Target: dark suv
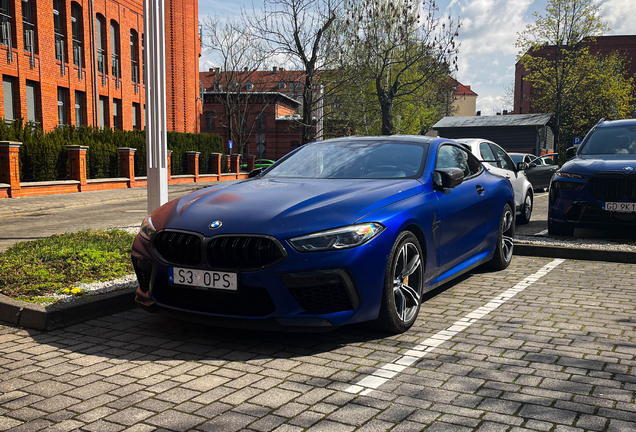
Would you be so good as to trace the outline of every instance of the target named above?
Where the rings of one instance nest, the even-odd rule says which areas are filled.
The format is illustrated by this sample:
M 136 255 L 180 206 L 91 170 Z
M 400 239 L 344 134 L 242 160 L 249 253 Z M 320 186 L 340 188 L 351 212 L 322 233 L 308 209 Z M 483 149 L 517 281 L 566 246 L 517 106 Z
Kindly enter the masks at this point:
M 550 183 L 548 221 L 548 231 L 550 235 L 573 235 L 575 227 L 598 228 L 608 228 L 614 226 L 634 227 L 636 220 L 636 120 L 601 121 L 589 132 L 577 150 L 573 158 L 564 164 L 560 170 L 556 172 Z

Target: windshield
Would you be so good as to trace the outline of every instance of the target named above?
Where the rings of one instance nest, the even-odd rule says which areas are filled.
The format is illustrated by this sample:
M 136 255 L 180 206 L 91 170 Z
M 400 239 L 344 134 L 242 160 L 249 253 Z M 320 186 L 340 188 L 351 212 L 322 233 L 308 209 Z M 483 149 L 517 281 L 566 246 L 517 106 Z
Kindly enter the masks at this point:
M 508 154 L 515 164 L 520 163 L 518 162 L 523 162 L 524 155 L 522 154 L 512 154 L 510 153 Z
M 377 139 L 364 140 L 328 141 L 321 143 L 307 144 L 289 157 L 267 171 L 263 176 L 269 178 L 324 178 L 361 179 L 414 178 L 418 173 L 423 165 L 428 144 L 403 141 Z
M 599 128 L 595 130 L 584 144 L 579 153 L 583 155 L 602 155 L 617 154 L 632 155 L 636 154 L 636 126 L 626 126 L 622 127 L 613 127 Z

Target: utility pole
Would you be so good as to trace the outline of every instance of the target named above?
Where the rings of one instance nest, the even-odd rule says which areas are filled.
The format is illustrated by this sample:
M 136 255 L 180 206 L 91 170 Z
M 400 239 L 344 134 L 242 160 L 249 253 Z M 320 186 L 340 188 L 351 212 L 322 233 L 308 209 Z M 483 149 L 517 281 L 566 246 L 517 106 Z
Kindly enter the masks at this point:
M 167 133 L 166 108 L 165 36 L 165 7 L 164 0 L 144 0 L 144 41 L 146 45 L 144 52 L 146 87 L 145 92 L 146 114 L 147 180 L 148 206 L 148 213 L 152 213 L 156 209 L 168 201 L 167 162 Z

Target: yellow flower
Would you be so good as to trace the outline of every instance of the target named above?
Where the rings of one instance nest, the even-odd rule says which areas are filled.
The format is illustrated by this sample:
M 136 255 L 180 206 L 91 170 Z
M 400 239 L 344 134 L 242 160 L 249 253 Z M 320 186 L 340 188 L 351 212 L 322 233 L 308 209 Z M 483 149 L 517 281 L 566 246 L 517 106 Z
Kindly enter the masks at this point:
M 74 288 L 69 291 L 73 294 L 79 294 L 83 291 L 82 290 L 78 288 Z
M 61 291 L 61 292 L 65 294 L 71 293 L 69 292 L 71 291 L 67 288 L 66 288 Z

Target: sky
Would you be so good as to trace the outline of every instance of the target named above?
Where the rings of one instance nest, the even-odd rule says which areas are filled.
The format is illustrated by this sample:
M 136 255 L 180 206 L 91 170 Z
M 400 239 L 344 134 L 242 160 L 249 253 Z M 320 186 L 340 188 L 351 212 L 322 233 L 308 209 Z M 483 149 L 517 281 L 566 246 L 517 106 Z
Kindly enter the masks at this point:
M 517 32 L 524 30 L 527 24 L 533 21 L 533 12 L 543 13 L 546 6 L 546 0 L 438 0 L 439 10 L 451 15 L 455 19 L 459 18 L 462 24 L 458 39 L 460 43 L 456 78 L 464 85 L 468 85 L 478 94 L 477 109 L 484 115 L 493 115 L 504 107 L 502 100 L 505 87 L 514 84 L 514 70 L 518 51 L 515 45 L 517 38 Z M 633 18 L 636 7 L 636 0 L 598 0 L 603 18 L 612 30 L 608 34 L 620 35 L 635 34 L 636 28 L 633 24 Z M 199 0 L 200 21 L 205 15 L 216 15 L 222 18 L 239 16 L 241 7 L 251 8 L 252 0 Z M 204 49 L 200 61 L 200 70 L 206 70 L 214 65 L 213 59 Z M 260 4 L 263 0 L 255 0 L 255 4 Z

